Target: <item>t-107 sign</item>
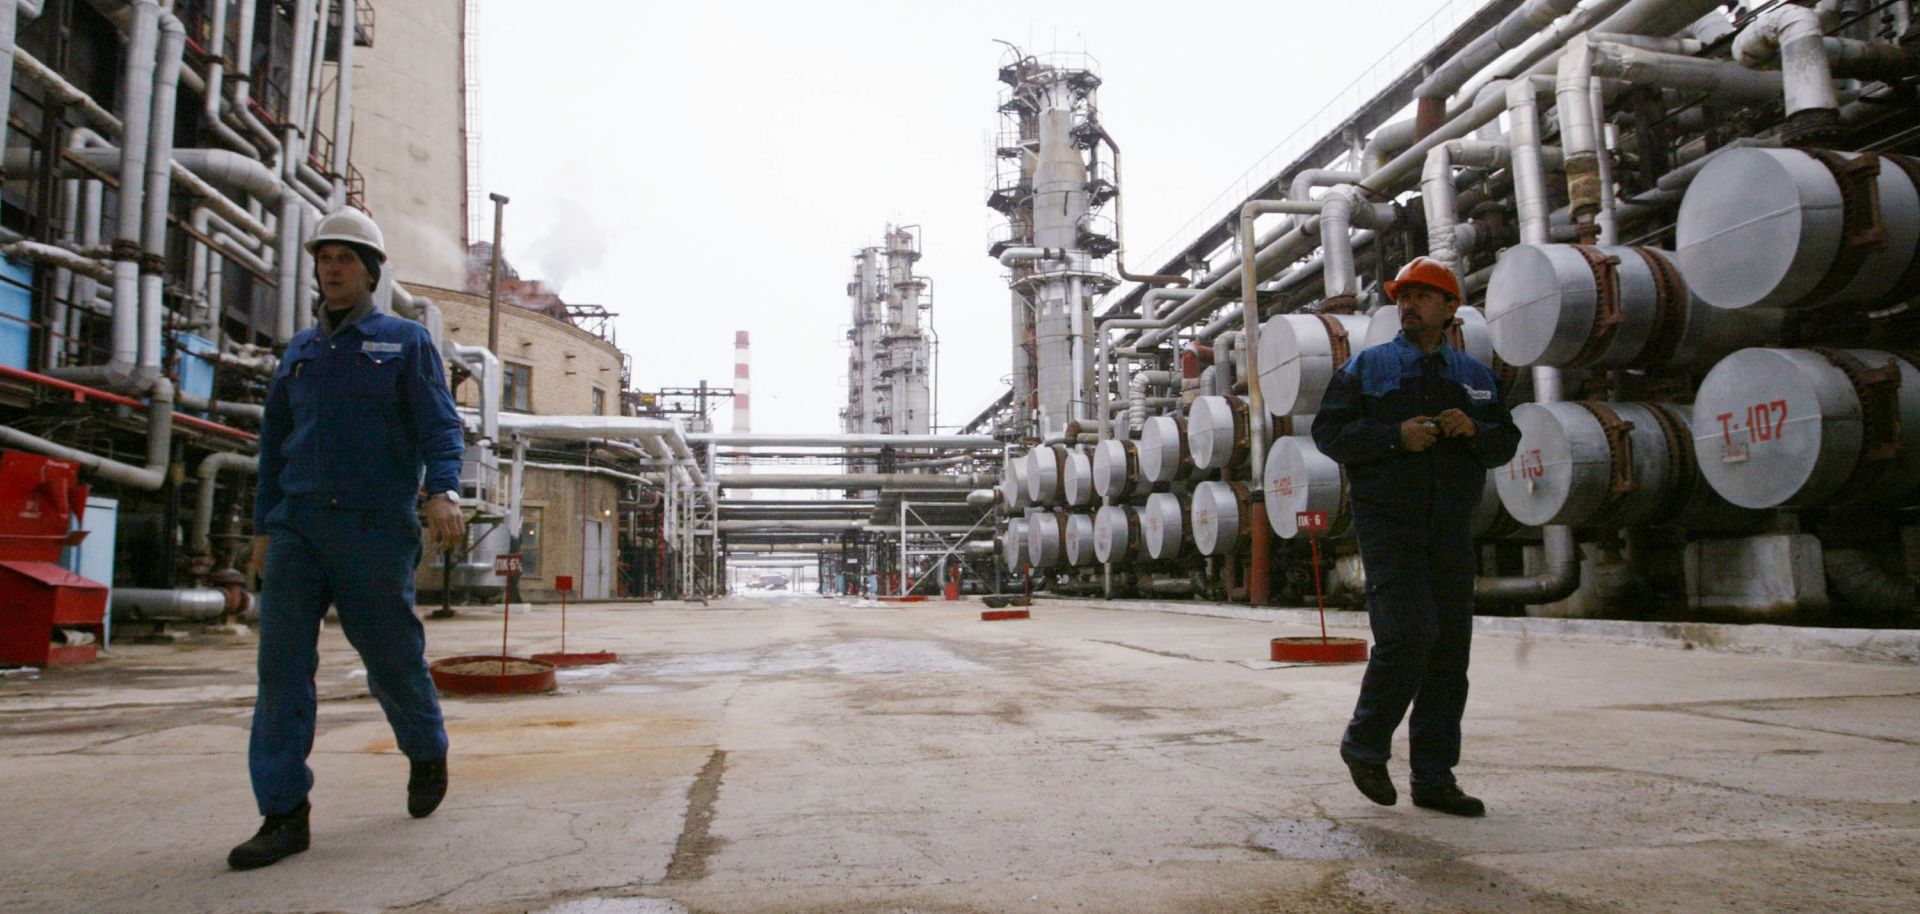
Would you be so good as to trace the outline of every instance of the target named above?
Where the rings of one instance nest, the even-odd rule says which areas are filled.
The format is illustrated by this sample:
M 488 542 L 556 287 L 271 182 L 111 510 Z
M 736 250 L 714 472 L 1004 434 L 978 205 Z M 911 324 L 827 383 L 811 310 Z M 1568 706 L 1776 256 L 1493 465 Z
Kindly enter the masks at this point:
M 1296 513 L 1296 525 L 1300 532 L 1310 534 L 1325 534 L 1329 529 L 1330 525 L 1328 513 L 1324 511 L 1302 511 Z
M 523 554 L 497 554 L 495 561 L 495 572 L 497 576 L 506 577 L 521 577 L 523 565 Z

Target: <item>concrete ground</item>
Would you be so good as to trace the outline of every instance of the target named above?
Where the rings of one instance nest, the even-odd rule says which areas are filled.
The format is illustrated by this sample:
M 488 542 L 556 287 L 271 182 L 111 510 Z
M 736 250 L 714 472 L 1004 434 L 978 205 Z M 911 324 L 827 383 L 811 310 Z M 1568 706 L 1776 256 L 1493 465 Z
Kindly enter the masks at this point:
M 1461 780 L 1492 807 L 1483 821 L 1371 805 L 1353 790 L 1334 750 L 1362 670 L 1264 662 L 1267 638 L 1307 633 L 1299 624 L 1042 602 L 1031 621 L 980 623 L 978 602 L 895 605 L 788 596 L 685 604 L 575 606 L 568 648 L 618 650 L 619 665 L 564 672 L 555 695 L 445 699 L 453 748 L 451 794 L 429 820 L 404 814 L 405 764 L 337 627 L 324 633 L 312 849 L 263 871 L 229 872 L 224 854 L 257 826 L 244 759 L 252 690 L 252 644 L 242 636 L 158 646 L 119 645 L 97 665 L 0 677 L 0 911 L 825 912 L 1914 912 L 1920 903 L 1920 665 L 1800 659 L 1525 633 L 1478 635 Z M 458 620 L 429 623 L 431 658 L 499 649 L 500 612 L 467 609 Z M 547 608 L 511 619 L 515 653 L 557 650 L 559 613 Z M 1404 741 L 1392 770 L 1405 789 Z

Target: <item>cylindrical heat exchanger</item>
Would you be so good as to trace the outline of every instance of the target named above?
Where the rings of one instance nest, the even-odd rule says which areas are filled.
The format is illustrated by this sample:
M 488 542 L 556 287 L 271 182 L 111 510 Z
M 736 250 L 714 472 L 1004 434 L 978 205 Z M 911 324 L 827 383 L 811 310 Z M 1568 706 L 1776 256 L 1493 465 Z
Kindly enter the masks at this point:
M 1759 307 L 1808 308 L 1840 304 L 1869 307 L 1891 303 L 1911 294 L 1920 282 L 1920 260 L 1915 255 L 1920 236 L 1920 159 L 1894 155 L 1857 155 L 1830 151 L 1749 147 L 1716 154 L 1689 185 L 1679 210 L 1676 228 L 1676 259 L 1691 289 L 1708 304 L 1729 310 Z
M 1205 481 L 1196 486 L 1192 496 L 1189 516 L 1194 542 L 1203 555 L 1229 554 L 1250 538 L 1254 514 L 1250 492 L 1243 482 Z
M 1305 415 L 1315 412 L 1334 373 L 1364 346 L 1369 319 L 1360 315 L 1319 314 L 1286 314 L 1269 318 L 1262 326 L 1259 340 L 1260 382 L 1265 405 L 1273 416 Z
M 1920 449 L 1909 440 L 1920 426 L 1920 373 L 1912 359 L 1880 351 L 1851 349 L 1806 350 L 1758 348 L 1739 351 L 1719 362 L 1701 383 L 1694 399 L 1692 436 L 1702 472 L 1711 487 L 1732 503 L 1745 508 L 1812 507 L 1859 502 L 1894 507 L 1910 504 L 1920 486 Z
M 1653 248 L 1606 245 L 1531 244 L 1514 246 L 1503 251 L 1490 279 L 1485 304 L 1495 353 L 1507 364 L 1607 368 L 1702 367 L 1737 349 L 1764 344 L 1778 335 L 1784 315 L 1776 309 L 1755 309 L 1737 315 L 1710 306 L 1691 294 L 1671 254 Z

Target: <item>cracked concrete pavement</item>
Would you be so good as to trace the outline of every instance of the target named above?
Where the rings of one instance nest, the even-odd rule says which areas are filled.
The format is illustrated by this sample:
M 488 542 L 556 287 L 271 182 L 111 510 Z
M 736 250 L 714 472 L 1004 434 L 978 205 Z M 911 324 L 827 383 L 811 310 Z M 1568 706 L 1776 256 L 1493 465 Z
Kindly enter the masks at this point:
M 1484 821 L 1371 805 L 1352 789 L 1334 751 L 1361 669 L 1267 664 L 1266 638 L 1308 633 L 1299 623 L 1040 602 L 1029 622 L 980 623 L 978 602 L 890 605 L 786 596 L 731 598 L 708 606 L 592 604 L 570 608 L 569 648 L 619 651 L 618 665 L 564 671 L 555 695 L 445 699 L 453 750 L 449 798 L 431 819 L 404 814 L 405 764 L 337 627 L 323 633 L 312 850 L 262 871 L 230 873 L 223 855 L 257 826 L 244 766 L 252 686 L 252 642 L 208 637 L 173 646 L 120 645 L 96 665 L 0 678 L 0 911 L 540 912 L 590 914 L 679 912 L 1322 911 L 1370 912 L 1909 911 L 1920 909 L 1920 667 L 1606 642 L 1575 624 L 1477 636 L 1461 781 L 1492 807 Z M 500 611 L 475 609 L 429 627 L 431 658 L 497 650 Z M 557 650 L 559 613 L 548 609 L 513 617 L 515 653 Z M 1405 785 L 1404 730 L 1392 771 Z

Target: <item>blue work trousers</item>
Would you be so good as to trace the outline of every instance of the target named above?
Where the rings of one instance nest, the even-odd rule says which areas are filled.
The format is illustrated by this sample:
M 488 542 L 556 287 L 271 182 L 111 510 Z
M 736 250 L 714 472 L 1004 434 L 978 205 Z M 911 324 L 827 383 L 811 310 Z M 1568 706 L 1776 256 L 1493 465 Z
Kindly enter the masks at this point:
M 284 814 L 301 805 L 313 783 L 306 761 L 315 738 L 317 646 L 320 624 L 330 605 L 334 607 L 345 635 L 364 661 L 370 691 L 383 708 L 400 750 L 413 762 L 445 758 L 448 744 L 439 702 L 424 659 L 425 633 L 415 613 L 414 569 L 421 555 L 420 524 L 413 511 L 401 509 L 361 510 L 335 508 L 289 499 L 276 508 L 266 527 L 271 537 L 264 572 L 258 660 L 258 690 L 249 748 L 250 773 L 259 811 L 264 816 Z
M 1474 546 L 1467 523 L 1409 523 L 1410 517 L 1372 517 L 1356 503 L 1355 522 L 1365 570 L 1368 611 L 1374 642 L 1356 708 L 1342 740 L 1342 755 L 1352 761 L 1386 763 L 1393 735 L 1412 705 L 1409 735 L 1412 782 L 1420 787 L 1452 785 L 1461 747 L 1461 722 L 1467 698 L 1473 608 Z

